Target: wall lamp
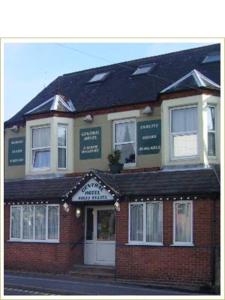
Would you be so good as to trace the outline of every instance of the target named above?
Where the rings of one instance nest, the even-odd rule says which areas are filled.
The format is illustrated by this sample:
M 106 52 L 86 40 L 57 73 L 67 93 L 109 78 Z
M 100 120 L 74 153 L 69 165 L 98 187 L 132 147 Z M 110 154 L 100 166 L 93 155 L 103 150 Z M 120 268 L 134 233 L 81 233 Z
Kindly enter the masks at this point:
M 88 123 L 89 123 L 93 122 L 94 117 L 90 114 L 86 115 L 83 119 L 83 121 L 84 121 Z
M 120 204 L 117 200 L 114 204 L 114 207 L 117 212 L 121 211 L 120 210 Z
M 142 113 L 145 114 L 150 114 L 154 111 L 153 110 L 150 106 L 146 106 L 143 110 Z
M 76 208 L 75 212 L 76 218 L 80 218 L 81 214 L 81 209 L 80 208 Z

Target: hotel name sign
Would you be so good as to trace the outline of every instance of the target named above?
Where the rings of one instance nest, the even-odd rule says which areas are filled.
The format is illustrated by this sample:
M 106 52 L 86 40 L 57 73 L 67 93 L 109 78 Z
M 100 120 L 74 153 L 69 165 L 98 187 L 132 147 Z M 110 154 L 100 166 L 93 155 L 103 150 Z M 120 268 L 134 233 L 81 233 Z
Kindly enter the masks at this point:
M 73 196 L 72 201 L 78 202 L 89 201 L 109 201 L 113 200 L 113 196 L 99 183 L 95 180 L 94 179 L 90 179 L 84 186 L 82 186 L 80 190 Z

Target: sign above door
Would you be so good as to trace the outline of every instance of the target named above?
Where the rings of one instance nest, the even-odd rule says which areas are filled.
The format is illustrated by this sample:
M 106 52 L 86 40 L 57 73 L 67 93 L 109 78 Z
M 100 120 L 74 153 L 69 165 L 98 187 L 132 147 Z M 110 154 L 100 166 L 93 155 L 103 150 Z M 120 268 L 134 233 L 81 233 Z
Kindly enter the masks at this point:
M 105 187 L 95 180 L 96 179 L 91 178 L 88 182 L 81 187 L 74 195 L 72 198 L 72 202 L 84 202 L 89 201 L 87 202 L 100 201 L 110 201 L 114 200 L 113 195 Z

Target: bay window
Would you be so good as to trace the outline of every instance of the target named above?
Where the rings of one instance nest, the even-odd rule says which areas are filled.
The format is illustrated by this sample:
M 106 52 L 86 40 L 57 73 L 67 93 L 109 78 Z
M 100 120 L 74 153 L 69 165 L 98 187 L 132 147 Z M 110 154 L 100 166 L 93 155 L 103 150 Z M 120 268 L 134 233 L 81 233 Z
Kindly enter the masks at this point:
M 133 119 L 130 119 L 126 120 L 114 121 L 114 149 L 122 151 L 121 152 L 121 163 L 125 164 L 125 166 L 134 165 L 135 165 L 136 161 L 136 121 Z
M 174 159 L 193 157 L 198 155 L 198 118 L 197 105 L 192 107 L 174 108 L 170 110 L 170 126 L 171 154 L 171 158 Z
M 64 168 L 65 170 L 67 163 L 67 127 L 64 125 L 58 125 L 58 141 L 57 139 L 58 147 L 58 168 Z
M 192 205 L 192 201 L 177 201 L 172 204 L 174 205 L 173 212 L 173 219 L 174 231 L 173 229 L 174 237 L 174 245 L 192 245 L 192 234 Z
M 134 244 L 143 243 L 157 245 L 161 245 L 163 240 L 163 206 L 161 202 L 155 202 L 141 203 L 130 203 L 129 224 L 129 242 Z
M 54 242 L 59 240 L 59 205 L 16 205 L 11 207 L 11 216 L 10 220 L 11 222 L 10 239 L 18 241 L 39 241 Z
M 50 127 L 44 126 L 42 127 L 32 128 L 32 167 L 37 169 L 44 168 L 50 168 Z
M 208 134 L 208 155 L 211 156 L 216 156 L 216 134 L 215 117 L 215 106 L 211 106 L 211 105 L 207 107 L 207 116 Z

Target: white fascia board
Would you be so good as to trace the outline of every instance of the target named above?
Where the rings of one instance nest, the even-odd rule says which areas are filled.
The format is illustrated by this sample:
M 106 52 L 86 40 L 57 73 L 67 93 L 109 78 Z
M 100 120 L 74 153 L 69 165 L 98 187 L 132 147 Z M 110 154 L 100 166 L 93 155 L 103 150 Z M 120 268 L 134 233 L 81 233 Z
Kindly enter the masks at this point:
M 160 92 L 160 93 L 164 93 L 165 92 L 173 87 L 177 86 L 178 84 L 190 76 L 194 75 L 193 74 L 193 71 L 195 70 L 193 70 L 178 80 L 167 87 Z
M 53 97 L 49 99 L 39 105 L 25 113 L 26 114 L 28 114 L 32 112 L 46 104 L 51 101 L 53 101 L 54 97 Z
M 140 117 L 140 110 L 129 110 L 131 111 L 126 111 L 113 113 L 109 113 L 107 116 L 107 119 L 110 120 L 116 120 L 123 119 L 127 118 Z

